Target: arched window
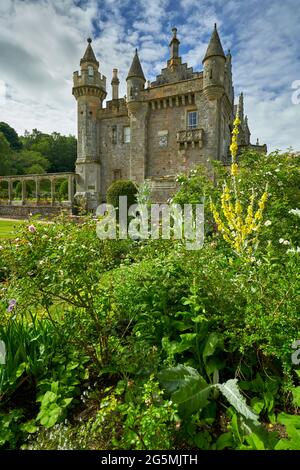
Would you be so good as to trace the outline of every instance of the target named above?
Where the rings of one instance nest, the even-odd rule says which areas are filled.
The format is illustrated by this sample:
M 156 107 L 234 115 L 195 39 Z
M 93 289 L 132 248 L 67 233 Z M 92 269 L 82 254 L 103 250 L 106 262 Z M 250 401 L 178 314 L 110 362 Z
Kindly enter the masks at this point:
M 94 77 L 94 68 L 92 66 L 88 66 L 88 76 L 92 77 L 93 75 Z

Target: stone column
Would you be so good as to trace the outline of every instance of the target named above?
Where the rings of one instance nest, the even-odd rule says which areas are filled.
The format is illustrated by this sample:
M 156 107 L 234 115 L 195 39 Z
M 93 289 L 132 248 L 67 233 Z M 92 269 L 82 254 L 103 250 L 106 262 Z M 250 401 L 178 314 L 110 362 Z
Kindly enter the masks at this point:
M 55 179 L 53 178 L 50 180 L 51 184 L 51 205 L 53 206 L 55 202 Z
M 35 182 L 35 191 L 36 203 L 38 206 L 40 199 L 40 181 L 38 177 L 36 177 Z
M 22 191 L 21 201 L 22 205 L 25 205 L 26 203 L 26 180 L 22 179 L 21 181 Z
M 68 200 L 71 206 L 73 204 L 74 196 L 74 180 L 73 175 L 69 175 L 68 180 Z
M 11 205 L 12 205 L 13 198 L 12 191 L 12 182 L 9 178 L 8 183 L 8 204 Z

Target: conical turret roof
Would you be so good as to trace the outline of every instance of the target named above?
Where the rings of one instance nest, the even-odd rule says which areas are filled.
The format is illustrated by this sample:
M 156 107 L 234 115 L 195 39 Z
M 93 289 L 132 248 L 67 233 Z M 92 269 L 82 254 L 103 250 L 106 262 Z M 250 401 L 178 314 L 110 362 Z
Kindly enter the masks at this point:
M 211 36 L 211 37 L 203 62 L 206 60 L 210 57 L 215 56 L 221 56 L 225 58 L 224 50 L 223 49 L 217 29 L 217 25 L 215 24 L 214 30 Z
M 146 81 L 142 68 L 138 55 L 137 50 L 136 48 L 135 53 L 135 54 L 130 68 L 127 77 L 127 79 L 134 77 L 138 77 L 144 79 L 142 80 Z
M 87 39 L 88 45 L 84 54 L 80 62 L 80 64 L 87 62 L 92 62 L 98 65 L 99 65 L 99 63 L 96 58 L 93 50 L 91 45 L 92 39 L 90 38 Z

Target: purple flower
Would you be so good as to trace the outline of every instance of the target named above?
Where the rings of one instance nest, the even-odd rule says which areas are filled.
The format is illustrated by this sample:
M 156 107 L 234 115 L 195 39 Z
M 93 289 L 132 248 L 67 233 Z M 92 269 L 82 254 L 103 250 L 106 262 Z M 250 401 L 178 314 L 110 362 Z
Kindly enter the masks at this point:
M 34 225 L 30 225 L 28 228 L 28 230 L 32 233 L 36 232 L 36 229 Z
M 11 299 L 10 301 L 9 299 L 9 305 L 7 309 L 8 312 L 12 312 L 16 305 L 17 301 L 15 299 Z

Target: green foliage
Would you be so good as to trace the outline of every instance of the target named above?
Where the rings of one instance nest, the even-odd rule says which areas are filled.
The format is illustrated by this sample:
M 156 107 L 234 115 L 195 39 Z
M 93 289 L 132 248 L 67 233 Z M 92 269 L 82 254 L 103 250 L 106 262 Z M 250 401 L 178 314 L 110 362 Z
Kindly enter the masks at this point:
M 171 395 L 172 399 L 178 406 L 182 416 L 189 416 L 204 409 L 209 403 L 209 398 L 212 391 L 216 389 L 220 391 L 225 396 L 228 401 L 243 417 L 256 423 L 258 416 L 247 406 L 244 398 L 241 394 L 238 388 L 236 379 L 231 379 L 222 384 L 216 383 L 209 385 L 205 380 L 195 369 L 179 365 L 174 368 L 170 368 L 160 372 L 158 376 L 161 383 Z
M 7 413 L 0 413 L 0 448 L 4 447 L 9 448 L 15 448 L 21 433 L 20 426 L 20 420 L 23 416 L 23 411 L 19 409 L 15 409 Z
M 163 393 L 152 375 L 147 382 L 136 386 L 123 381 L 119 383 L 114 393 L 109 395 L 102 401 L 94 423 L 92 427 L 93 430 L 97 429 L 97 433 L 106 432 L 111 434 L 113 448 L 120 449 L 149 450 L 172 449 L 174 444 L 174 434 L 171 428 L 175 429 L 175 425 L 179 420 L 177 413 L 177 407 L 171 401 L 163 399 Z M 119 428 L 123 430 L 119 433 L 115 432 Z
M 23 149 L 21 152 L 15 153 L 12 157 L 12 165 L 14 170 L 14 174 L 28 174 L 32 173 L 31 170 L 33 166 L 39 165 L 43 169 L 42 173 L 44 174 L 49 167 L 49 163 L 46 157 L 45 157 L 40 153 L 36 151 L 32 150 Z
M 20 225 L 8 241 L 1 240 L 0 337 L 7 347 L 7 363 L 0 366 L 1 426 L 0 437 L 3 448 L 56 449 L 174 449 L 180 448 L 261 450 L 299 449 L 299 367 L 292 363 L 293 343 L 300 338 L 299 305 L 300 294 L 299 253 L 299 160 L 291 154 L 261 156 L 249 152 L 240 157 L 240 179 L 241 197 L 247 201 L 252 189 L 258 193 L 268 181 L 269 200 L 265 221 L 250 259 L 239 258 L 221 237 L 207 212 L 206 240 L 202 250 L 188 251 L 180 240 L 153 240 L 140 241 L 122 240 L 99 240 L 96 235 L 96 219 L 83 216 L 78 224 L 62 216 L 51 223 L 41 223 L 34 219 Z M 227 170 L 219 164 L 214 164 L 214 181 L 200 169 L 179 178 L 180 188 L 174 199 L 177 203 L 219 201 Z M 35 131 L 23 139 L 24 151 L 44 153 L 50 149 L 43 134 Z M 148 195 L 141 188 L 139 197 L 147 203 Z M 61 183 L 57 189 L 60 194 L 66 193 L 66 186 Z
M 22 142 L 21 142 L 17 133 L 13 128 L 6 123 L 4 122 L 0 122 L 0 131 L 5 137 L 9 145 L 12 150 L 21 150 L 22 148 Z
M 8 142 L 4 134 L 0 131 L 0 175 L 4 175 L 11 174 L 11 154 L 12 152 Z
M 6 123 L 2 122 L 0 124 L 0 175 L 42 174 L 48 172 L 70 172 L 74 171 L 77 152 L 77 142 L 75 136 L 64 136 L 55 132 L 50 135 L 43 133 L 34 128 L 31 133 L 25 131 L 24 136 L 19 137 L 15 130 Z

